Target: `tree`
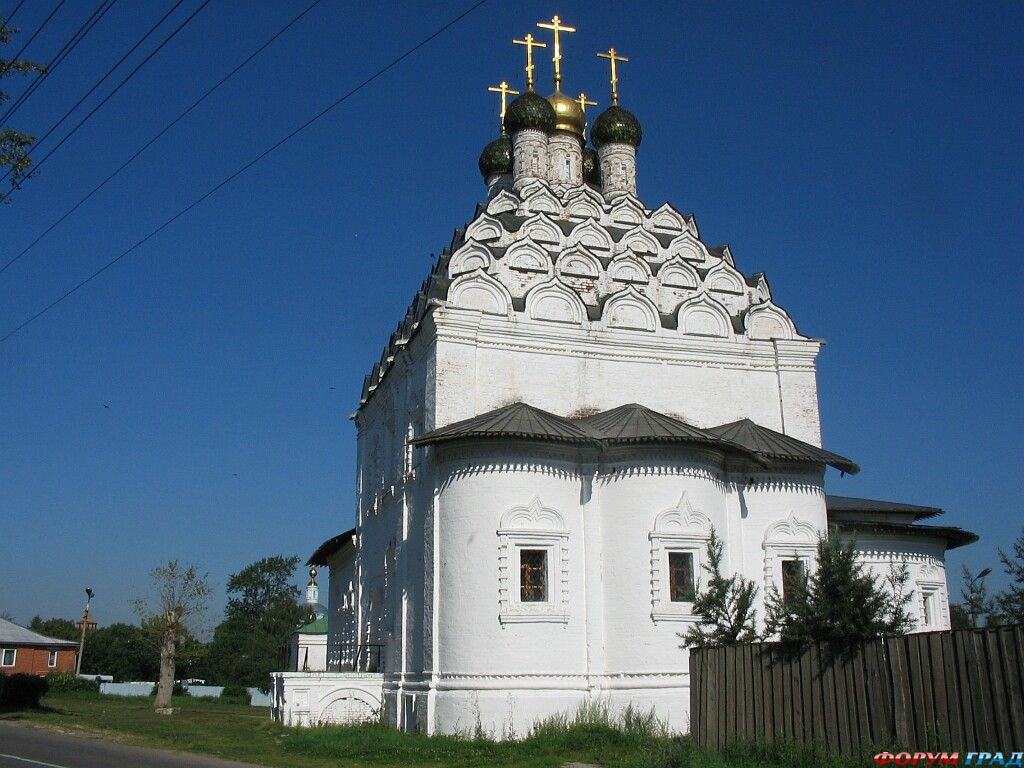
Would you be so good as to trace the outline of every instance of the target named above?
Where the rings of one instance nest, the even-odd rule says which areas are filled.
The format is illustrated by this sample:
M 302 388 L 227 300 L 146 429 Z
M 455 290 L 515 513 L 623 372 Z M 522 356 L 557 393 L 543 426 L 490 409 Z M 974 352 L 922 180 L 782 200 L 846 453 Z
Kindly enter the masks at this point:
M 726 579 L 722 572 L 722 566 L 724 545 L 713 528 L 706 547 L 707 562 L 701 566 L 708 576 L 707 588 L 699 593 L 693 605 L 693 612 L 701 617 L 700 623 L 690 627 L 683 639 L 687 646 L 720 645 L 754 642 L 757 638 L 755 627 L 756 616 L 754 604 L 758 589 L 754 582 L 735 573 Z
M 29 169 L 32 163 L 29 153 L 29 148 L 35 141 L 34 137 L 5 126 L 0 126 L 0 169 L 8 169 L 11 186 L 16 189 L 20 187 L 21 182 L 29 175 Z M 10 76 L 44 72 L 45 68 L 32 62 L 21 59 L 0 59 L 0 80 Z M 6 19 L 0 16 L 0 45 L 8 45 L 19 30 L 6 26 Z M 11 97 L 0 89 L 0 105 Z
M 270 672 L 282 669 L 285 649 L 297 627 L 310 618 L 308 609 L 299 603 L 300 590 L 292 581 L 299 560 L 297 556 L 273 556 L 256 561 L 229 578 L 227 589 L 230 596 L 225 611 L 225 619 L 215 630 L 209 649 L 208 666 L 211 677 L 220 683 L 268 688 Z
M 1014 542 L 1012 548 L 1012 556 L 1000 548 L 999 555 L 1005 571 L 1011 580 L 1006 590 L 1000 593 L 997 599 L 1001 621 L 1008 623 L 1024 623 L 1024 529 L 1021 534 Z
M 159 675 L 155 707 L 158 712 L 170 713 L 171 696 L 175 677 L 175 666 L 179 651 L 179 646 L 188 628 L 188 623 L 193 622 L 205 612 L 211 592 L 206 574 L 200 574 L 194 565 L 183 567 L 175 560 L 153 569 L 151 576 L 156 592 L 156 611 L 151 611 L 145 598 L 137 598 L 133 603 L 134 609 L 145 625 L 149 625 L 159 638 Z
M 28 626 L 29 629 L 45 636 L 60 639 L 69 640 L 77 642 L 79 639 L 79 631 L 72 620 L 61 618 L 42 619 L 39 615 L 33 617 Z
M 834 532 L 829 536 L 820 538 L 817 549 L 818 567 L 813 574 L 803 574 L 791 582 L 784 597 L 775 590 L 770 590 L 767 597 L 766 636 L 800 644 L 818 641 L 857 642 L 888 634 L 902 634 L 913 628 L 913 621 L 905 609 L 912 595 L 907 591 L 908 568 L 898 566 L 890 573 L 888 588 L 859 564 L 853 541 L 847 543 Z
M 991 569 L 986 569 L 974 576 L 965 564 L 962 569 L 963 588 L 961 590 L 962 603 L 958 606 L 966 617 L 966 626 L 953 628 L 972 628 L 1000 623 L 995 619 L 996 600 L 990 596 L 985 580 Z

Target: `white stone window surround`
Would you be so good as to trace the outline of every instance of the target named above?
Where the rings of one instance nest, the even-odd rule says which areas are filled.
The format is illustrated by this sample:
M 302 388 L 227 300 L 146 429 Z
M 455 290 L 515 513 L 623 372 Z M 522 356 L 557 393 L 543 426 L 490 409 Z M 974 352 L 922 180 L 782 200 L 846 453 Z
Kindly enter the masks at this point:
M 510 508 L 502 516 L 497 534 L 498 540 L 499 621 L 503 624 L 541 622 L 567 623 L 569 619 L 569 593 L 568 584 L 569 566 L 568 531 L 563 517 L 554 509 L 545 506 L 536 495 L 528 504 Z M 547 600 L 543 602 L 525 602 L 521 601 L 520 576 L 520 551 L 526 549 L 545 550 L 547 554 L 547 570 L 546 574 Z
M 917 606 L 921 629 L 936 629 L 948 626 L 947 608 L 948 602 L 945 598 L 946 585 L 944 572 L 940 571 L 933 563 L 927 562 L 922 567 L 914 584 L 916 588 L 916 597 L 915 602 Z M 927 606 L 930 600 L 930 617 Z M 931 622 L 926 622 L 926 617 L 930 618 Z
M 699 592 L 700 586 L 700 574 L 705 558 L 706 547 L 711 531 L 711 523 L 707 515 L 693 508 L 684 490 L 676 505 L 661 512 L 655 520 L 654 530 L 649 534 L 651 545 L 651 589 L 652 611 L 651 616 L 653 621 L 677 621 L 692 622 L 700 619 L 693 613 L 693 602 L 672 602 L 670 592 L 669 553 L 676 552 L 692 554 L 695 588 Z
M 774 590 L 781 595 L 783 588 L 782 561 L 798 560 L 804 563 L 804 573 L 810 575 L 815 567 L 819 532 L 811 523 L 798 519 L 792 512 L 788 518 L 773 523 L 766 531 L 763 543 L 764 554 L 764 581 L 765 591 Z

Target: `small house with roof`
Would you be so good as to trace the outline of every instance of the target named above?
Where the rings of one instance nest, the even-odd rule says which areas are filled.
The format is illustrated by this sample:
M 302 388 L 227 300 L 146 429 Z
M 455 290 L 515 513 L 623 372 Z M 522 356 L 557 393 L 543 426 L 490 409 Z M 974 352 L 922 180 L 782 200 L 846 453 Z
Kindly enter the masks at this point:
M 56 672 L 73 672 L 77 665 L 78 643 L 42 635 L 0 617 L 0 673 L 5 674 L 25 673 L 39 675 L 44 675 Z

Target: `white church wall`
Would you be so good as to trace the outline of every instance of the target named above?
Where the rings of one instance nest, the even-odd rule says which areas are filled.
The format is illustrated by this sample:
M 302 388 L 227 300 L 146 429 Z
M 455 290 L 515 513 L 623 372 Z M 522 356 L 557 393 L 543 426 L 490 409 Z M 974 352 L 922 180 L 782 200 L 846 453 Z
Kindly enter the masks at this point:
M 818 342 L 790 342 L 798 347 L 777 352 L 770 341 L 662 338 L 657 335 L 620 329 L 588 330 L 560 323 L 501 318 L 455 309 L 434 311 L 438 329 L 436 422 L 441 426 L 519 400 L 564 416 L 589 409 L 603 410 L 634 401 L 701 426 L 714 426 L 747 417 L 763 425 L 817 444 L 820 438 L 813 360 L 819 348 Z M 779 381 L 785 390 L 780 398 Z
M 513 731 L 522 735 L 539 716 L 569 709 L 581 698 L 586 674 L 583 556 L 579 480 L 574 464 L 555 453 L 525 461 L 493 445 L 483 467 L 473 458 L 484 446 L 445 450 L 445 472 L 438 501 L 438 603 L 441 607 L 436 623 L 437 689 L 433 720 L 438 729 L 448 732 L 473 730 L 478 722 L 497 737 Z M 520 603 L 518 592 L 518 548 L 544 549 L 547 553 L 549 604 Z
M 908 567 L 909 577 L 906 589 L 913 592 L 908 610 L 915 622 L 912 632 L 924 632 L 951 629 L 948 586 L 945 564 L 945 542 L 939 539 L 918 535 L 911 536 L 842 532 L 844 538 L 854 541 L 860 557 L 860 561 L 878 580 L 880 584 L 891 592 L 889 581 L 891 566 L 905 563 Z

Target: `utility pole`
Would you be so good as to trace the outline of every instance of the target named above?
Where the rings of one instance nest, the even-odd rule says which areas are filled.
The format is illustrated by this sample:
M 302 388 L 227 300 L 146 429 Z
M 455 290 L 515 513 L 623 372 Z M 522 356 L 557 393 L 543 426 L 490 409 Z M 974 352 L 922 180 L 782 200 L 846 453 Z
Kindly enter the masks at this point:
M 77 625 L 80 630 L 80 638 L 78 654 L 76 662 L 76 676 L 80 674 L 85 641 L 86 630 L 96 628 L 96 623 L 93 619 L 90 606 L 94 593 L 92 589 L 88 587 L 85 590 L 87 596 L 87 600 L 82 617 Z

